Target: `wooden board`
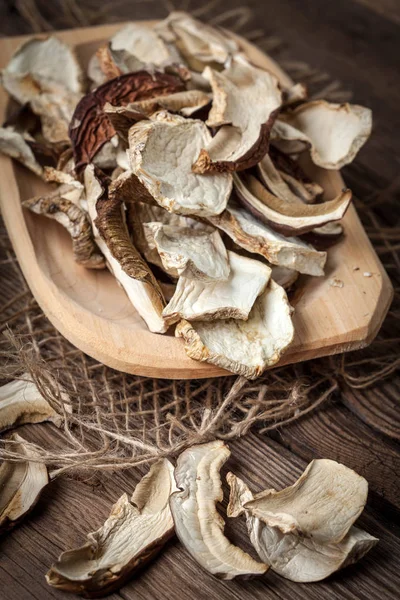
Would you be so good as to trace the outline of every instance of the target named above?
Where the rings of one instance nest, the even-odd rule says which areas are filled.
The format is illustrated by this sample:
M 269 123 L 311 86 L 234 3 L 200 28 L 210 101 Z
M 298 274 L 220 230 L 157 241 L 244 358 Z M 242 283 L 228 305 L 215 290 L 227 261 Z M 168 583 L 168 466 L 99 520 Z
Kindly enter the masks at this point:
M 45 184 L 33 175 L 4 156 L 0 158 L 0 205 L 9 234 L 26 279 L 36 299 L 50 320 L 64 336 L 83 351 L 111 367 L 134 374 L 170 378 L 201 378 L 228 374 L 215 366 L 193 361 L 186 356 L 181 342 L 170 335 L 162 336 L 150 333 L 109 272 L 96 272 L 87 270 L 74 263 L 68 236 L 57 223 L 22 211 L 20 201 L 45 191 Z M 389 307 L 393 293 L 391 284 L 362 227 L 354 208 L 350 207 L 344 219 L 346 237 L 330 251 L 324 278 L 304 277 L 291 301 L 294 307 L 295 340 L 279 364 L 284 364 L 363 347 L 373 340 Z M 60 32 L 56 35 L 77 49 L 81 61 L 85 64 L 97 46 L 111 35 L 120 25 L 113 25 Z M 324 187 L 327 199 L 334 197 L 344 185 L 339 173 L 313 168 L 313 175 Z M 241 40 L 243 47 L 253 62 L 270 69 L 287 85 L 290 81 L 274 62 L 249 43 Z M 15 49 L 26 37 L 0 39 L 1 63 L 5 64 Z M 0 114 L 4 117 L 8 96 L 0 90 Z M 343 287 L 332 287 L 331 282 L 334 278 L 343 282 Z

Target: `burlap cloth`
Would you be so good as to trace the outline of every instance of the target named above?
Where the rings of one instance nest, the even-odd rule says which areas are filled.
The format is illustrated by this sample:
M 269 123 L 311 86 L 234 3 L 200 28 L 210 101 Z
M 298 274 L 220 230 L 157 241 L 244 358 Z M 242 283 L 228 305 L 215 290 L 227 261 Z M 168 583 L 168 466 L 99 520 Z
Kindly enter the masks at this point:
M 387 210 L 398 188 L 397 181 L 386 189 L 371 189 L 369 195 L 354 200 L 364 225 L 394 284 L 395 299 L 384 325 L 375 342 L 366 350 L 271 370 L 253 383 L 235 376 L 197 381 L 158 380 L 119 373 L 95 361 L 75 348 L 55 330 L 36 303 L 22 275 L 4 227 L 0 227 L 0 295 L 1 359 L 0 376 L 5 380 L 28 371 L 51 403 L 62 407 L 60 387 L 68 393 L 72 403 L 72 414 L 66 414 L 64 430 L 55 443 L 53 437 L 38 443 L 34 436 L 30 440 L 43 460 L 51 466 L 53 477 L 65 470 L 112 469 L 130 467 L 153 459 L 160 455 L 173 455 L 190 443 L 208 440 L 216 436 L 227 439 L 243 435 L 252 427 L 264 432 L 299 418 L 313 410 L 320 410 L 338 394 L 346 395 L 347 390 L 352 389 L 352 397 L 362 405 L 366 400 L 365 390 L 389 384 L 400 364 L 399 288 L 400 282 L 400 228 L 391 226 L 392 218 Z M 16 0 L 13 4 L 20 34 L 133 19 L 164 17 L 173 6 L 169 3 L 165 6 L 152 0 L 103 2 L 66 0 L 47 2 L 43 0 Z M 204 5 L 197 3 L 194 15 L 237 31 L 271 54 L 294 79 L 307 84 L 312 97 L 324 97 L 334 101 L 350 100 L 351 93 L 324 73 L 291 59 L 295 50 L 275 37 L 266 37 L 263 31 L 252 29 L 252 13 L 247 7 L 235 7 L 222 13 L 216 0 Z M 0 452 L 0 457 L 15 459 L 12 444 L 5 443 Z M 357 172 L 352 174 L 352 190 L 357 194 Z M 178 8 L 191 10 L 188 2 Z

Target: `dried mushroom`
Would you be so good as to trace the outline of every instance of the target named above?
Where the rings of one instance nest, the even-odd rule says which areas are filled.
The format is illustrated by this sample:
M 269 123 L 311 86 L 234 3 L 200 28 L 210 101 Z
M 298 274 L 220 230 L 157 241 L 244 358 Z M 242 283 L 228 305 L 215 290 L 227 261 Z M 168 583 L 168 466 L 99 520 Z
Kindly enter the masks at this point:
M 272 194 L 252 175 L 248 175 L 240 177 L 234 173 L 234 183 L 238 198 L 245 207 L 256 217 L 284 235 L 301 235 L 329 222 L 340 220 L 344 215 L 351 202 L 352 194 L 350 190 L 344 189 L 339 196 L 332 200 L 319 204 L 284 203 L 278 198 Z
M 323 100 L 319 100 L 305 103 L 297 108 L 282 114 L 273 131 L 274 142 L 283 150 L 290 153 L 296 153 L 309 147 L 313 162 L 317 165 L 327 169 L 339 169 L 351 162 L 370 135 L 372 126 L 372 115 L 370 110 L 358 105 L 329 103 Z
M 82 209 L 78 203 L 81 195 L 81 190 L 70 184 L 63 184 L 46 196 L 38 196 L 22 202 L 22 206 L 37 214 L 41 215 L 54 220 L 61 224 L 68 232 L 71 235 L 74 258 L 77 263 L 85 267 L 95 269 L 100 269 L 105 267 L 104 259 L 102 255 L 98 250 L 93 237 L 91 225 L 86 212 Z
M 193 173 L 191 169 L 192 163 L 202 147 L 210 140 L 211 136 L 204 123 L 199 120 L 188 119 L 162 111 L 152 116 L 151 121 L 140 121 L 130 129 L 129 135 L 131 168 L 160 206 L 171 212 L 190 215 L 207 216 L 219 214 L 225 209 L 232 189 L 232 176 L 227 173 L 220 173 L 206 177 Z
M 175 293 L 163 312 L 163 316 L 170 322 L 174 322 L 181 318 L 190 321 L 209 321 L 217 319 L 240 319 L 247 320 L 250 312 L 258 296 L 264 292 L 271 275 L 271 269 L 259 261 L 248 258 L 228 251 L 230 270 L 228 281 L 206 282 L 181 276 L 178 281 Z
M 137 23 L 128 23 L 115 34 L 110 40 L 109 45 L 112 57 L 115 58 L 118 53 L 123 53 L 117 64 L 124 72 L 135 71 L 150 63 L 157 66 L 162 66 L 170 61 L 178 59 L 178 54 L 171 45 L 164 42 L 161 37 L 157 34 L 156 30 Z
M 271 277 L 275 282 L 286 290 L 289 290 L 294 284 L 297 280 L 299 276 L 299 272 L 289 268 L 285 267 L 271 265 Z
M 9 439 L 13 444 L 13 450 L 19 453 L 25 459 L 20 462 L 12 462 L 4 461 L 0 467 L 0 533 L 4 532 L 12 528 L 31 511 L 37 502 L 42 491 L 49 481 L 47 470 L 45 465 L 37 461 L 38 457 L 37 453 L 25 444 L 25 440 L 17 434 L 13 434 Z
M 228 279 L 230 270 L 227 252 L 218 230 L 212 229 L 208 230 L 168 225 L 158 222 L 144 223 L 144 233 L 150 251 L 156 249 L 166 272 L 176 277 L 180 276 L 190 279 L 205 281 L 224 281 Z
M 292 581 L 305 583 L 319 581 L 326 578 L 336 571 L 358 561 L 378 542 L 377 538 L 352 525 L 342 540 L 336 543 L 329 542 L 323 543 L 317 541 L 311 536 L 301 535 L 291 532 L 284 533 L 278 527 L 264 523 L 260 518 L 253 516 L 245 506 L 253 500 L 254 496 L 246 484 L 232 473 L 228 473 L 227 480 L 231 488 L 229 504 L 227 510 L 228 516 L 233 517 L 245 514 L 247 527 L 250 539 L 260 558 L 269 565 L 273 571 Z M 334 512 L 327 517 L 334 519 Z
M 109 199 L 108 194 L 108 182 L 100 180 L 93 165 L 88 165 L 85 171 L 84 177 L 89 213 L 92 223 L 94 237 L 107 262 L 109 268 L 124 289 L 129 299 L 152 332 L 165 333 L 167 326 L 162 316 L 162 311 L 165 305 L 163 294 L 152 272 L 131 241 L 122 212 L 123 206 L 119 198 Z
M 250 514 L 259 518 L 268 525 L 279 528 L 283 533 L 292 533 L 307 537 L 312 537 L 315 541 L 323 543 L 337 543 L 341 541 L 363 510 L 367 499 L 368 485 L 365 479 L 344 465 L 328 459 L 319 459 L 311 462 L 296 483 L 282 491 L 268 490 L 256 495 L 252 501 L 246 503 L 245 508 L 249 510 Z M 312 505 L 313 511 L 309 510 Z
M 228 68 L 220 73 L 209 68 L 205 69 L 203 75 L 211 84 L 213 95 L 212 107 L 208 116 L 207 125 L 214 128 L 221 127 L 209 143 L 203 147 L 192 169 L 197 173 L 204 173 L 216 171 L 234 171 L 249 168 L 258 163 L 268 150 L 270 132 L 281 105 L 282 97 L 277 78 L 269 72 L 255 67 L 239 55 L 231 60 Z
M 269 150 L 270 157 L 280 177 L 284 180 L 295 195 L 304 202 L 308 203 L 312 203 L 322 198 L 324 190 L 319 184 L 308 177 L 299 163 L 292 157 L 281 152 L 278 148 L 271 146 Z M 260 179 L 263 180 L 262 174 L 260 168 L 259 173 Z
M 222 214 L 215 217 L 209 217 L 208 220 L 211 224 L 225 232 L 234 242 L 242 248 L 252 253 L 260 254 L 272 264 L 293 269 L 301 273 L 319 276 L 324 275 L 324 267 L 327 256 L 325 252 L 318 252 L 311 246 L 297 238 L 287 237 L 279 234 L 262 222 L 258 220 L 250 213 L 240 206 L 229 204 L 227 208 Z
M 116 135 L 114 127 L 108 117 L 103 110 L 103 106 L 108 102 L 115 105 L 124 105 L 139 100 L 144 100 L 152 97 L 184 90 L 184 86 L 181 80 L 175 76 L 157 72 L 138 71 L 134 73 L 128 73 L 102 84 L 93 91 L 83 97 L 76 107 L 69 128 L 69 133 L 73 148 L 77 174 L 81 174 L 87 164 L 91 163 L 102 147 Z
M 2 84 L 10 94 L 22 104 L 28 103 L 35 114 L 41 117 L 43 137 L 51 142 L 56 142 L 68 140 L 68 124 L 82 91 L 82 75 L 80 67 L 74 55 L 66 45 L 55 37 L 50 37 L 46 39 L 31 39 L 20 47 L 15 53 L 6 67 L 2 72 Z
M 244 376 L 250 379 L 254 379 L 264 372 L 266 368 L 275 365 L 293 340 L 294 332 L 291 316 L 291 309 L 285 291 L 271 279 L 266 290 L 256 301 L 250 313 L 247 321 L 231 319 L 210 322 L 200 321 L 192 323 L 182 320 L 177 326 L 175 336 L 183 338 L 186 354 L 196 360 L 205 361 Z
M 62 415 L 57 412 L 48 402 L 32 379 L 29 373 L 25 373 L 18 379 L 10 382 L 0 387 L 0 432 L 4 431 L 13 427 L 29 423 L 38 423 L 46 421 L 52 422 L 57 426 L 62 425 Z M 65 393 L 61 392 L 61 398 L 63 405 L 63 410 L 70 411 L 69 400 Z M 44 381 L 41 385 L 46 385 Z
M 173 476 L 173 466 L 166 458 L 153 464 L 149 472 L 138 484 L 130 500 L 124 493 L 112 508 L 110 515 L 101 528 L 87 535 L 88 541 L 82 547 L 64 552 L 46 575 L 47 582 L 54 587 L 88 597 L 99 597 L 107 595 L 118 589 L 136 572 L 154 558 L 174 533 L 174 526 L 169 505 L 170 494 L 176 489 Z
M 155 26 L 154 30 L 167 44 L 174 44 L 183 58 L 191 69 L 201 72 L 208 65 L 224 65 L 232 55 L 238 52 L 238 44 L 222 30 L 202 23 L 183 11 L 177 11 L 171 13 L 165 20 Z
M 229 448 L 221 441 L 217 440 L 206 444 L 193 446 L 185 451 L 179 456 L 175 472 L 176 483 L 179 490 L 170 496 L 170 505 L 177 536 L 194 559 L 205 569 L 219 578 L 227 580 L 239 577 L 264 574 L 268 569 L 267 565 L 257 562 L 237 546 L 233 545 L 224 535 L 224 521 L 217 511 L 216 503 L 222 501 L 223 495 L 219 471 L 230 455 Z
M 17 160 L 30 170 L 39 176 L 43 176 L 43 169 L 37 160 L 28 142 L 22 134 L 8 127 L 0 128 L 0 152 L 8 156 Z

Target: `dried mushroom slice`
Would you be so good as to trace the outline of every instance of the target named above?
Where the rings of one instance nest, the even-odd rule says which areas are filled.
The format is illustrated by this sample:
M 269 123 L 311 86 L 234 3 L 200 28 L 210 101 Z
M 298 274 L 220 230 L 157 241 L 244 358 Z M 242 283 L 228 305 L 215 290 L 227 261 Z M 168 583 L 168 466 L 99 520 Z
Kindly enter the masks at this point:
M 62 42 L 53 36 L 46 39 L 31 39 L 20 47 L 15 53 L 6 67 L 2 72 L 2 83 L 6 90 L 22 104 L 29 103 L 34 113 L 41 117 L 43 136 L 50 142 L 56 142 L 68 140 L 68 125 L 75 107 L 81 95 L 82 87 L 82 75 L 78 62 L 69 48 Z
M 294 533 L 299 536 L 310 537 L 316 542 L 323 543 L 338 543 L 343 539 L 364 508 L 367 499 L 368 487 L 367 481 L 351 469 L 337 462 L 326 459 L 319 459 L 311 462 L 298 480 L 291 486 L 278 492 L 274 490 L 267 490 L 256 495 L 252 501 L 246 503 L 245 507 L 251 515 L 259 518 L 269 526 L 276 527 L 283 533 Z
M 164 42 L 162 38 L 158 35 L 156 30 L 136 23 L 128 23 L 115 34 L 110 41 L 110 49 L 113 54 L 123 51 L 125 60 L 122 64 L 118 63 L 122 67 L 131 71 L 140 69 L 146 64 L 150 63 L 157 66 L 161 66 L 170 61 L 177 59 L 178 55 L 170 45 Z
M 315 164 L 327 169 L 339 169 L 351 162 L 370 135 L 372 126 L 372 115 L 371 110 L 358 105 L 329 103 L 323 100 L 318 100 L 312 102 L 304 103 L 297 108 L 281 115 L 279 123 L 274 131 L 274 135 L 279 143 L 286 144 L 286 150 L 310 148 L 311 158 Z
M 178 77 L 158 72 L 139 71 L 134 73 L 127 73 L 115 79 L 106 82 L 82 98 L 75 110 L 70 124 L 69 133 L 73 148 L 77 174 L 81 174 L 87 164 L 91 163 L 102 147 L 116 135 L 114 127 L 108 117 L 103 110 L 103 106 L 108 102 L 114 105 L 123 105 L 139 100 L 144 100 L 152 97 L 184 90 L 184 85 Z
M 34 154 L 27 141 L 22 134 L 10 128 L 0 128 L 0 152 L 8 156 L 17 160 L 30 170 L 39 176 L 43 176 L 43 168 L 36 159 Z
M 205 217 L 221 213 L 226 207 L 232 188 L 232 176 L 227 173 L 220 173 L 206 177 L 193 173 L 191 166 L 200 149 L 212 138 L 205 124 L 199 120 L 188 119 L 162 111 L 152 116 L 152 120 L 139 122 L 130 129 L 129 136 L 131 168 L 159 205 L 171 212 Z
M 275 266 L 271 265 L 271 277 L 275 282 L 286 290 L 291 289 L 294 284 L 297 280 L 299 276 L 299 272 L 289 268 L 280 266 Z
M 252 253 L 260 254 L 272 264 L 293 269 L 301 273 L 317 276 L 323 275 L 327 256 L 326 252 L 318 252 L 313 247 L 294 237 L 286 237 L 281 235 L 256 218 L 242 207 L 230 204 L 222 214 L 216 217 L 209 217 L 208 222 L 222 230 L 237 244 L 242 248 Z
M 91 225 L 86 212 L 79 206 L 79 200 L 81 196 L 82 190 L 78 190 L 75 185 L 67 184 L 63 184 L 46 196 L 38 196 L 22 202 L 22 206 L 37 214 L 45 216 L 58 222 L 67 230 L 71 237 L 74 258 L 77 263 L 87 268 L 100 269 L 105 267 L 104 259 L 102 255 L 98 250 L 93 238 Z
M 291 310 L 285 291 L 271 279 L 268 288 L 256 301 L 246 321 L 232 319 L 209 322 L 201 321 L 190 323 L 184 320 L 177 324 L 176 336 L 183 338 L 186 353 L 195 360 L 205 361 L 253 380 L 263 373 L 266 368 L 275 365 L 293 340 L 294 330 L 291 318 Z
M 299 163 L 290 156 L 285 154 L 272 145 L 269 150 L 269 155 L 277 171 L 280 176 L 298 198 L 304 202 L 308 203 L 312 203 L 321 198 L 324 192 L 323 188 L 319 184 L 308 177 Z
M 53 422 L 57 427 L 61 426 L 63 418 L 61 414 L 54 409 L 45 398 L 42 392 L 33 381 L 29 373 L 23 373 L 19 379 L 10 382 L 0 387 L 0 432 L 21 425 L 29 423 L 40 423 L 46 421 Z M 60 392 L 60 398 L 63 406 L 62 411 L 70 412 L 69 399 L 65 392 Z M 41 385 L 48 385 L 43 380 Z
M 302 583 L 313 582 L 323 580 L 338 570 L 358 561 L 378 542 L 377 538 L 354 526 L 351 527 L 345 537 L 337 544 L 332 543 L 322 544 L 309 537 L 298 536 L 293 533 L 282 533 L 277 527 L 269 526 L 256 517 L 251 516 L 245 507 L 246 503 L 253 499 L 253 495 L 247 485 L 232 473 L 228 473 L 227 478 L 231 491 L 227 513 L 229 517 L 235 517 L 245 513 L 247 527 L 250 539 L 260 558 L 270 566 L 272 570 L 289 580 Z
M 228 68 L 222 74 L 207 67 L 202 75 L 210 82 L 213 93 L 213 103 L 206 123 L 211 128 L 221 127 L 209 144 L 203 147 L 193 166 L 194 173 L 204 173 L 218 171 L 235 171 L 249 168 L 257 164 L 268 150 L 270 132 L 281 105 L 282 97 L 277 78 L 270 73 L 253 66 L 240 56 L 232 59 Z
M 144 233 L 150 250 L 156 249 L 161 259 L 164 269 L 176 277 L 180 276 L 190 279 L 205 281 L 224 281 L 228 279 L 230 270 L 227 253 L 219 232 L 215 229 L 211 230 L 197 229 L 190 227 L 171 226 L 158 222 L 144 223 Z
M 234 173 L 234 186 L 240 201 L 253 215 L 284 235 L 298 235 L 309 232 L 315 228 L 330 222 L 342 219 L 351 202 L 352 194 L 350 190 L 344 189 L 339 196 L 332 200 L 319 204 L 284 203 L 278 198 L 272 194 L 252 175 L 248 175 L 240 177 Z
M 119 135 L 124 139 L 128 139 L 129 128 L 136 122 L 148 117 L 155 112 L 162 110 L 166 110 L 172 113 L 179 113 L 184 116 L 189 117 L 196 112 L 209 104 L 211 100 L 210 95 L 200 90 L 193 89 L 174 93 L 162 96 L 158 96 L 148 100 L 139 101 L 130 103 L 125 106 L 114 106 L 109 103 L 105 104 L 104 110 L 114 126 Z
M 108 181 L 100 181 L 93 165 L 88 165 L 85 171 L 84 177 L 89 214 L 92 222 L 93 232 L 96 241 L 107 262 L 108 267 L 125 291 L 129 299 L 151 331 L 158 333 L 165 333 L 167 326 L 162 316 L 162 311 L 165 305 L 164 297 L 157 281 L 147 264 L 131 242 L 123 215 L 123 205 L 118 197 L 109 199 L 108 194 Z
M 170 494 L 176 490 L 173 474 L 173 465 L 165 458 L 153 464 L 149 472 L 138 484 L 130 500 L 124 493 L 112 508 L 110 515 L 101 528 L 87 535 L 87 543 L 81 547 L 64 552 L 46 575 L 47 583 L 59 589 L 79 594 L 89 598 L 104 596 L 119 588 L 134 574 L 154 558 L 174 533 L 174 526 L 169 505 Z
M 238 52 L 239 48 L 237 43 L 222 30 L 203 23 L 195 19 L 190 15 L 182 11 L 171 12 L 165 20 L 155 26 L 154 31 L 168 44 L 174 44 L 183 58 L 191 69 L 201 72 L 208 65 L 224 65 L 231 56 Z
M 261 181 L 270 191 L 273 194 L 285 202 L 292 203 L 297 203 L 303 200 L 299 197 L 299 193 L 294 193 L 287 179 L 288 176 L 284 173 L 280 173 L 278 169 L 275 166 L 270 156 L 266 154 L 257 166 L 257 172 Z M 300 181 L 298 185 L 302 185 Z
M 175 293 L 163 312 L 163 316 L 170 322 L 175 322 L 181 318 L 190 321 L 209 321 L 217 319 L 247 319 L 256 299 L 263 293 L 269 281 L 271 274 L 271 269 L 259 261 L 248 258 L 228 251 L 230 270 L 228 281 L 206 282 L 180 276 Z
M 17 452 L 21 455 L 21 462 L 12 462 L 4 461 L 0 467 L 0 534 L 12 528 L 31 511 L 37 502 L 42 491 L 49 481 L 47 470 L 45 465 L 37 461 L 38 457 L 36 452 L 25 444 L 25 440 L 17 434 L 13 434 L 9 439 L 13 442 L 13 450 Z
M 219 471 L 230 455 L 229 448 L 221 441 L 217 440 L 206 444 L 193 446 L 185 451 L 179 456 L 175 472 L 176 483 L 179 490 L 170 496 L 170 505 L 177 536 L 194 559 L 206 570 L 221 579 L 229 580 L 238 577 L 264 574 L 268 568 L 265 564 L 259 563 L 238 547 L 233 545 L 224 535 L 224 521 L 217 511 L 215 503 L 223 501 L 223 494 Z

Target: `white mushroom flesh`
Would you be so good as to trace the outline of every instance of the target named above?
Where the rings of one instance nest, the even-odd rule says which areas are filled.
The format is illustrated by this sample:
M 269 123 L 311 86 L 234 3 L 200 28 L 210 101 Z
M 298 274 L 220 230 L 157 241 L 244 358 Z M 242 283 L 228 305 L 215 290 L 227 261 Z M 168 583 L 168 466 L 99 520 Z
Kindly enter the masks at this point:
M 179 456 L 175 473 L 176 483 L 180 491 L 171 495 L 170 504 L 175 526 L 176 534 L 193 558 L 206 570 L 221 579 L 232 579 L 238 576 L 262 575 L 267 570 L 267 566 L 256 561 L 238 547 L 233 545 L 224 535 L 224 521 L 217 511 L 216 503 L 222 501 L 223 495 L 219 471 L 231 453 L 228 448 L 221 440 L 191 447 Z

